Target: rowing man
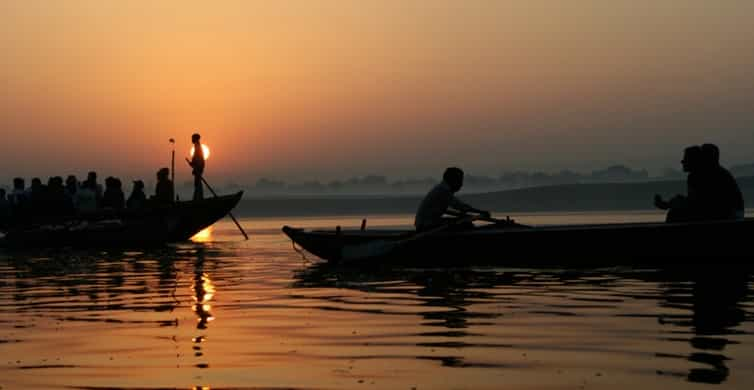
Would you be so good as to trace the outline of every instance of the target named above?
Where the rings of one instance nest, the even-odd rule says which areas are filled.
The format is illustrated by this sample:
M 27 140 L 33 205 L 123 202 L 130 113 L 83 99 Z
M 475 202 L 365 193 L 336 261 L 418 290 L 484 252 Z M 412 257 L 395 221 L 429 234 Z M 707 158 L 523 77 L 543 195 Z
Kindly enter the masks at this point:
M 454 222 L 459 214 L 463 214 L 469 212 L 478 213 L 484 217 L 489 218 L 490 214 L 488 211 L 479 210 L 472 207 L 456 198 L 454 194 L 460 190 L 463 185 L 463 180 L 464 172 L 459 168 L 455 167 L 451 167 L 446 169 L 443 175 L 443 181 L 428 192 L 422 201 L 416 214 L 415 221 L 415 226 L 418 231 L 425 230 L 445 224 L 450 224 Z M 460 225 L 458 227 L 469 227 L 470 222 L 466 226 Z M 446 213 L 455 217 L 445 217 Z

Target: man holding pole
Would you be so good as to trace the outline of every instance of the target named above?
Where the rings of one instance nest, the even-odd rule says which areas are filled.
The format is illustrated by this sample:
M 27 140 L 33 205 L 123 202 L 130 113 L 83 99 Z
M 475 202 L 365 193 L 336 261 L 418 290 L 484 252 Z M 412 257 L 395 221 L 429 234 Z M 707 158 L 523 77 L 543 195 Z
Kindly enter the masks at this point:
M 204 152 L 200 140 L 201 136 L 197 133 L 192 135 L 193 150 L 194 151 L 190 165 L 192 166 L 192 173 L 194 176 L 194 187 L 193 200 L 203 200 L 203 184 L 202 177 L 205 167 L 205 163 Z
M 187 163 L 192 167 L 192 172 L 195 177 L 194 200 L 203 200 L 203 186 L 206 185 L 208 189 L 216 199 L 218 196 L 217 194 L 203 176 L 205 165 L 205 156 L 203 146 L 200 141 L 200 135 L 196 133 L 192 135 L 193 151 L 192 159 L 190 160 L 186 158 Z M 248 235 L 244 230 L 231 212 L 228 212 L 228 214 L 236 225 L 247 241 L 249 239 Z

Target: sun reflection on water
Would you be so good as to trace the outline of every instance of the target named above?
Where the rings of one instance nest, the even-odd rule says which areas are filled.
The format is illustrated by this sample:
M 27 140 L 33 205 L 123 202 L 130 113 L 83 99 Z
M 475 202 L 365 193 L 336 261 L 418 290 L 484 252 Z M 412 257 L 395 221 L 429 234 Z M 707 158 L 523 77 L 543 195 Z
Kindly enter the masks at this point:
M 212 239 L 213 226 L 209 226 L 196 234 L 191 238 L 192 241 L 201 243 L 204 242 L 210 242 Z
M 205 329 L 207 324 L 215 319 L 211 312 L 212 307 L 210 303 L 215 293 L 215 287 L 212 281 L 206 273 L 202 273 L 192 288 L 194 295 L 195 304 L 193 305 L 192 309 L 197 315 L 198 329 Z

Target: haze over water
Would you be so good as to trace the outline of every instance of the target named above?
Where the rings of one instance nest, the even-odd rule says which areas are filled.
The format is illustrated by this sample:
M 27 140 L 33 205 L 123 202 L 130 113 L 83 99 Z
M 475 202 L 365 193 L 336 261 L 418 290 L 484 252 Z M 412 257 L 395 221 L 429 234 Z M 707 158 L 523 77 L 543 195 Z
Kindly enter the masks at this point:
M 754 380 L 754 280 L 749 274 L 704 268 L 695 272 L 692 267 L 670 271 L 624 268 L 576 270 L 488 268 L 363 270 L 326 267 L 312 256 L 302 257 L 278 229 L 290 219 L 243 219 L 253 238 L 243 243 L 231 222 L 224 220 L 194 242 L 148 252 L 0 252 L 0 385 L 4 389 L 142 389 L 205 388 L 209 389 L 292 388 L 308 389 L 545 388 L 566 389 L 607 388 L 685 389 L 715 384 L 715 388 L 748 389 Z M 549 224 L 647 219 L 661 216 L 655 213 L 572 213 L 516 217 L 521 221 Z M 358 226 L 358 218 L 305 218 L 301 224 L 313 227 Z M 371 228 L 410 224 L 410 215 L 370 218 Z

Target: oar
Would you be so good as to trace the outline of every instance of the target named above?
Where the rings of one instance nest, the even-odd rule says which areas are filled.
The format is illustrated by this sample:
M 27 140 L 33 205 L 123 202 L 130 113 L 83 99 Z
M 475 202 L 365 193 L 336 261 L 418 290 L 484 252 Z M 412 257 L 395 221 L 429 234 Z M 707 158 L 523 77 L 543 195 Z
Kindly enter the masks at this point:
M 520 224 L 509 218 L 504 219 L 500 219 L 489 216 L 484 216 L 480 214 L 477 219 L 478 220 L 491 223 L 503 225 L 508 225 L 513 227 L 526 228 L 531 228 L 531 226 L 525 225 Z M 450 210 L 445 212 L 448 214 L 460 218 L 469 215 L 465 213 L 455 212 Z
M 419 240 L 448 229 L 454 225 L 471 222 L 475 220 L 480 219 L 480 215 L 469 215 L 457 219 L 448 224 L 444 224 L 440 226 L 424 231 L 415 234 L 408 238 L 400 240 L 384 240 L 372 241 L 362 244 L 348 246 L 344 246 L 341 251 L 341 260 L 345 262 L 379 257 L 387 255 L 404 245 L 411 242 Z
M 482 221 L 489 222 L 495 224 L 506 225 L 511 227 L 524 228 L 532 228 L 531 226 L 527 225 L 520 224 L 509 218 L 505 219 L 499 219 L 491 217 L 480 217 L 479 220 Z
M 245 238 L 247 241 L 249 238 L 247 234 L 236 219 L 233 214 L 229 210 L 228 214 Z M 204 185 L 208 186 L 207 187 L 214 196 L 216 198 L 220 197 L 217 194 L 206 180 L 202 175 L 199 175 Z M 193 166 L 188 158 L 186 158 L 187 163 L 193 168 Z

